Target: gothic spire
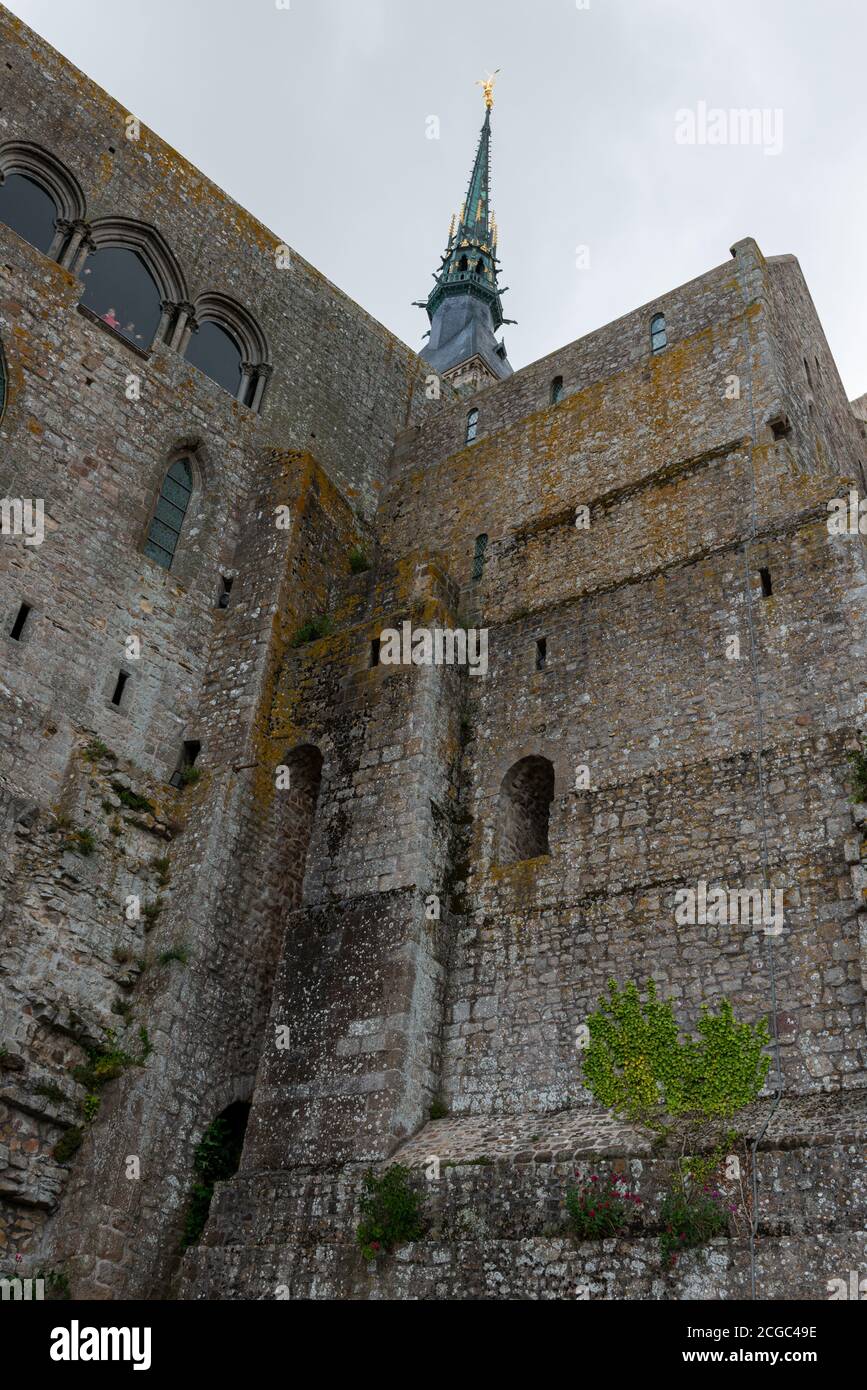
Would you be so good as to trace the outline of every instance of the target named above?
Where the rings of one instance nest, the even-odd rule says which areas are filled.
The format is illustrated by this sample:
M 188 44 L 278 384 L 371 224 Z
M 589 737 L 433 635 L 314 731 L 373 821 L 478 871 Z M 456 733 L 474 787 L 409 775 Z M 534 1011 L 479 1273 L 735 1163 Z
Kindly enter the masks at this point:
M 502 345 L 493 336 L 504 321 L 498 283 L 498 263 L 496 255 L 496 224 L 490 208 L 491 123 L 493 77 L 482 81 L 486 110 L 464 203 L 458 217 L 452 220 L 447 245 L 438 270 L 434 274 L 435 284 L 425 304 L 431 324 L 430 342 L 421 355 L 446 376 L 471 359 L 480 358 L 481 376 L 499 378 L 512 374 Z

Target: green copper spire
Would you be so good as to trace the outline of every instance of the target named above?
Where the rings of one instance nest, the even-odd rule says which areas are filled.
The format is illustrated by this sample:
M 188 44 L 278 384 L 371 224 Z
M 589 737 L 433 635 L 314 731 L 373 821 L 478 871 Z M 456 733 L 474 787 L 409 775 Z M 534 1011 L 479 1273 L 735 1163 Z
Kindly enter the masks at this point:
M 501 326 L 503 317 L 497 282 L 496 229 L 491 217 L 490 202 L 490 161 L 491 117 L 488 107 L 482 128 L 467 192 L 456 227 L 453 225 L 433 290 L 426 305 L 431 321 L 438 305 L 447 294 L 455 292 L 477 296 L 490 304 L 493 330 Z
M 473 357 L 479 357 L 491 376 L 498 378 L 512 374 L 503 345 L 494 339 L 494 333 L 504 322 L 497 276 L 499 263 L 496 254 L 497 231 L 490 204 L 491 116 L 493 77 L 483 82 L 486 110 L 465 200 L 456 224 L 453 218 L 446 248 L 429 297 L 421 307 L 426 308 L 431 324 L 430 342 L 420 355 L 445 375 Z

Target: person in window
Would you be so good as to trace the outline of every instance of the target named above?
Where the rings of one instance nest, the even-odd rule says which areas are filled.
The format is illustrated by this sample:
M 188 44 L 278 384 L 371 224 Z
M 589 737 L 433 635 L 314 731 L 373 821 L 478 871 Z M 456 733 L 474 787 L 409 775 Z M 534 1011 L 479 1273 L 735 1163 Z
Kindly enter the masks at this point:
M 120 321 L 116 316 L 114 307 L 110 307 L 104 315 L 102 315 L 102 319 L 110 326 L 115 329 L 120 329 Z

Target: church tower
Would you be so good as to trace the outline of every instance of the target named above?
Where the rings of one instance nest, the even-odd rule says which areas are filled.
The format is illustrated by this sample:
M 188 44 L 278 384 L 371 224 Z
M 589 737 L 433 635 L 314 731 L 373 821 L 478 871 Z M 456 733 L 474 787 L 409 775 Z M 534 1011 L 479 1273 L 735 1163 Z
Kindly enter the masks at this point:
M 468 394 L 491 382 L 512 375 L 504 343 L 494 336 L 504 321 L 498 283 L 497 230 L 490 206 L 490 166 L 491 110 L 493 103 L 493 77 L 482 82 L 486 111 L 466 197 L 459 218 L 452 218 L 447 246 L 429 298 L 418 306 L 426 308 L 431 324 L 429 340 L 420 355 L 441 377 Z

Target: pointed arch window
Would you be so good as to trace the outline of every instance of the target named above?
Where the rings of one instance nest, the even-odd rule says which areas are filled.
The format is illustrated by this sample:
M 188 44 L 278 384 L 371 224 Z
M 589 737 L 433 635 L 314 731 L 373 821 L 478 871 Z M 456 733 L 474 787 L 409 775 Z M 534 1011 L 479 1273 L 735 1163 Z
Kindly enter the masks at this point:
M 654 353 L 659 352 L 667 346 L 667 335 L 665 315 L 661 313 L 656 315 L 652 318 L 650 326 L 651 348 Z
M 551 404 L 556 404 L 563 398 L 563 377 L 559 375 L 552 380 L 550 390 L 550 398 Z
M 466 425 L 465 442 L 468 444 L 476 440 L 478 431 L 479 411 L 476 407 L 468 412 L 466 419 Z
M 472 578 L 474 582 L 478 582 L 483 576 L 488 540 L 487 534 L 481 534 L 476 537 L 473 563 Z
M 266 385 L 272 373 L 267 340 L 258 323 L 243 305 L 216 291 L 198 296 L 180 342 L 180 348 L 186 360 L 228 392 L 240 403 L 256 411 L 260 410 Z
M 188 299 L 184 275 L 173 253 L 157 229 L 147 224 L 124 218 L 105 218 L 93 223 L 87 231 L 72 268 L 85 285 L 79 308 L 84 315 L 101 323 L 145 354 L 155 340 L 169 342 L 176 327 L 176 321 Z
M 167 570 L 171 568 L 192 491 L 192 471 L 187 458 L 180 458 L 173 463 L 166 474 L 159 499 L 151 522 L 145 547 L 145 553 L 158 564 Z
M 191 335 L 185 356 L 198 369 L 237 398 L 242 378 L 242 351 L 232 335 L 218 323 L 206 320 Z
M 55 238 L 58 210 L 53 198 L 42 186 L 29 176 L 21 173 L 12 173 L 0 183 L 0 220 L 43 253 L 47 254 Z
M 68 169 L 48 151 L 31 142 L 9 141 L 0 145 L 0 220 L 44 254 L 67 266 L 71 255 L 79 245 L 84 229 L 85 200 L 80 185 Z
M 5 413 L 7 386 L 7 378 L 5 360 L 3 352 L 2 342 L 0 342 L 0 422 L 1 424 Z
M 121 246 L 100 246 L 90 255 L 82 273 L 86 285 L 81 303 L 92 314 L 141 350 L 146 351 L 153 342 L 162 317 L 161 294 L 148 268 L 135 250 Z

